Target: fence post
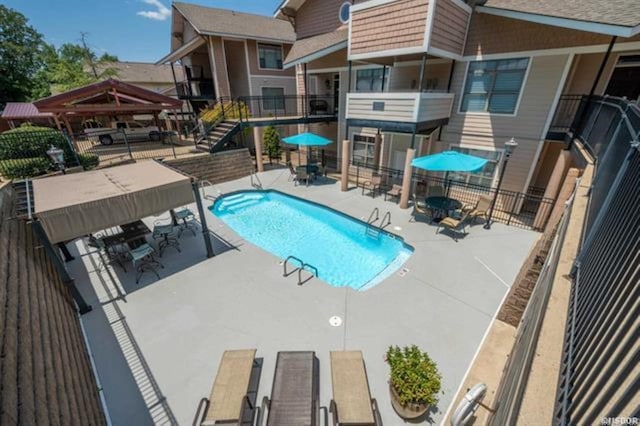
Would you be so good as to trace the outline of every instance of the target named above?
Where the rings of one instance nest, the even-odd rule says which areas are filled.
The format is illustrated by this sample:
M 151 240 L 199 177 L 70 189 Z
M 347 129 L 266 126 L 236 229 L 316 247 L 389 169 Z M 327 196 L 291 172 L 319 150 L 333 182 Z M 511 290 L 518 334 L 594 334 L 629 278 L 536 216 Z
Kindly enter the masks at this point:
M 178 158 L 177 157 L 175 150 L 175 148 L 173 140 L 173 132 L 171 131 L 169 131 L 169 138 L 173 155 L 174 159 Z
M 76 163 L 77 166 L 81 165 L 78 154 L 76 148 L 72 142 L 71 141 L 69 137 L 66 133 L 62 132 L 63 136 L 72 152 L 73 152 Z
M 126 134 L 125 129 L 120 129 L 123 135 L 124 140 L 130 157 L 130 159 L 134 159 L 129 142 Z

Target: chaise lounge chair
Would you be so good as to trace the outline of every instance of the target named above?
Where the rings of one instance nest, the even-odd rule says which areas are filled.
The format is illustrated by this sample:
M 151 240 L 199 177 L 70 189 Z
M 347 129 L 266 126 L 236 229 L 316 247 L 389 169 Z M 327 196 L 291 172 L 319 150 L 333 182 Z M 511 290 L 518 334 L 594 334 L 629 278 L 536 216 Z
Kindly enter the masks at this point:
M 431 210 L 427 207 L 425 203 L 419 201 L 415 192 L 412 196 L 413 205 L 413 209 L 410 221 L 414 221 L 420 216 L 424 216 L 431 221 L 433 217 Z
M 219 366 L 213 387 L 209 398 L 203 398 L 199 403 L 193 425 L 209 426 L 221 424 L 228 424 L 241 425 L 244 421 L 245 411 L 250 410 L 251 424 L 253 424 L 254 405 L 248 395 L 252 371 L 255 365 L 256 348 L 247 350 L 235 350 L 225 351 Z
M 477 203 L 475 207 L 467 209 L 463 209 L 463 212 L 467 212 L 471 220 L 475 221 L 479 217 L 483 218 L 485 221 L 488 220 L 488 212 L 491 206 L 492 198 L 486 195 L 479 196 L 479 198 Z
M 454 237 L 453 237 L 456 242 L 458 241 L 458 234 L 462 234 L 466 236 L 465 227 L 470 217 L 468 212 L 462 214 L 461 219 L 456 219 L 451 217 L 447 217 L 441 220 L 438 224 L 436 231 L 437 234 L 441 227 L 449 230 L 453 232 Z
M 333 398 L 330 405 L 334 426 L 347 425 L 372 426 L 383 426 L 376 400 L 371 398 L 365 366 L 361 351 L 338 351 L 330 353 L 333 393 Z
M 319 389 L 319 364 L 314 352 L 304 352 L 278 352 L 276 367 L 271 394 L 271 399 L 264 397 L 256 425 L 261 426 L 263 417 L 267 413 L 266 426 L 319 426 L 320 422 Z

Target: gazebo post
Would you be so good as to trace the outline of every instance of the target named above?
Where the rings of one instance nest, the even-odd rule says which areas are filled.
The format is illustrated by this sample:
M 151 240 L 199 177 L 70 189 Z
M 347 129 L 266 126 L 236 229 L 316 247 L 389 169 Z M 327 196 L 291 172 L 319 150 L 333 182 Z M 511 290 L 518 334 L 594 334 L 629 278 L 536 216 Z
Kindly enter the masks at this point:
M 199 216 L 205 245 L 207 253 L 207 259 L 215 256 L 210 238 L 208 227 L 206 222 L 206 218 L 202 201 L 199 190 L 198 183 L 196 180 L 192 180 L 192 187 L 194 194 Z
M 63 263 L 48 237 L 41 224 L 38 220 L 34 220 L 31 222 L 32 230 L 42 245 L 59 275 L 64 285 L 69 289 L 74 300 L 78 308 L 80 314 L 84 314 L 89 312 L 92 310 L 92 306 L 87 303 L 77 288 L 74 280 L 67 271 Z

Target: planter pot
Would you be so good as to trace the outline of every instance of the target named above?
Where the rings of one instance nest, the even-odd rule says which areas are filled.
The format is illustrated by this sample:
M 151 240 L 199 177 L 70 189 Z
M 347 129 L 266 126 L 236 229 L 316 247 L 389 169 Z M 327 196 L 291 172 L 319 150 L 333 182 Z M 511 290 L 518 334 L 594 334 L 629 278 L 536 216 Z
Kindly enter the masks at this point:
M 399 399 L 398 395 L 394 387 L 389 383 L 389 388 L 391 400 L 392 405 L 397 414 L 404 419 L 410 420 L 418 418 L 424 415 L 428 411 L 429 407 L 427 404 L 413 403 L 409 403 L 405 405 L 401 405 Z

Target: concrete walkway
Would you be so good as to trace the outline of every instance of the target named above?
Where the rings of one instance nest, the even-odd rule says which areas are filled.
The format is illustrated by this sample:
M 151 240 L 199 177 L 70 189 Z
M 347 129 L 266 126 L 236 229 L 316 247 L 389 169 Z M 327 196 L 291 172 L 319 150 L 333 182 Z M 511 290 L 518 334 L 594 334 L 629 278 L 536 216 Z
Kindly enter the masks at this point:
M 372 395 L 377 398 L 385 425 L 403 424 L 391 408 L 388 391 L 388 368 L 383 358 L 388 345 L 417 344 L 436 361 L 444 380 L 440 402 L 423 422 L 440 424 L 501 302 L 538 235 L 534 232 L 495 224 L 489 232 L 480 225 L 472 227 L 469 235 L 456 243 L 448 234 L 436 234 L 435 227 L 423 222 L 410 222 L 410 210 L 401 210 L 393 202 L 361 195 L 361 189 L 340 193 L 338 181 L 329 180 L 307 187 L 292 184 L 287 170 L 274 170 L 260 174 L 262 185 L 330 206 L 358 218 L 366 218 L 374 207 L 391 212 L 392 225 L 387 229 L 403 237 L 416 251 L 399 272 L 365 293 L 345 288 L 333 288 L 316 278 L 300 288 L 293 277 L 283 278 L 281 260 L 244 240 L 210 213 L 206 221 L 215 238 L 216 257 L 206 260 L 201 236 L 184 233 L 181 242 L 182 254 L 167 248 L 159 280 L 147 273 L 137 286 L 131 271 L 125 273 L 118 267 L 101 268 L 95 251 L 79 240 L 73 248 L 82 259 L 69 264 L 73 276 L 95 310 L 83 318 L 113 424 L 191 424 L 200 397 L 208 396 L 223 350 L 256 347 L 263 362 L 259 399 L 269 394 L 278 350 L 315 350 L 320 362 L 322 405 L 328 406 L 331 398 L 329 350 L 360 349 L 364 354 Z M 212 195 L 250 187 L 249 177 L 206 189 Z M 336 314 L 344 320 L 341 327 L 331 327 L 328 319 Z M 149 225 L 157 218 L 146 218 Z

